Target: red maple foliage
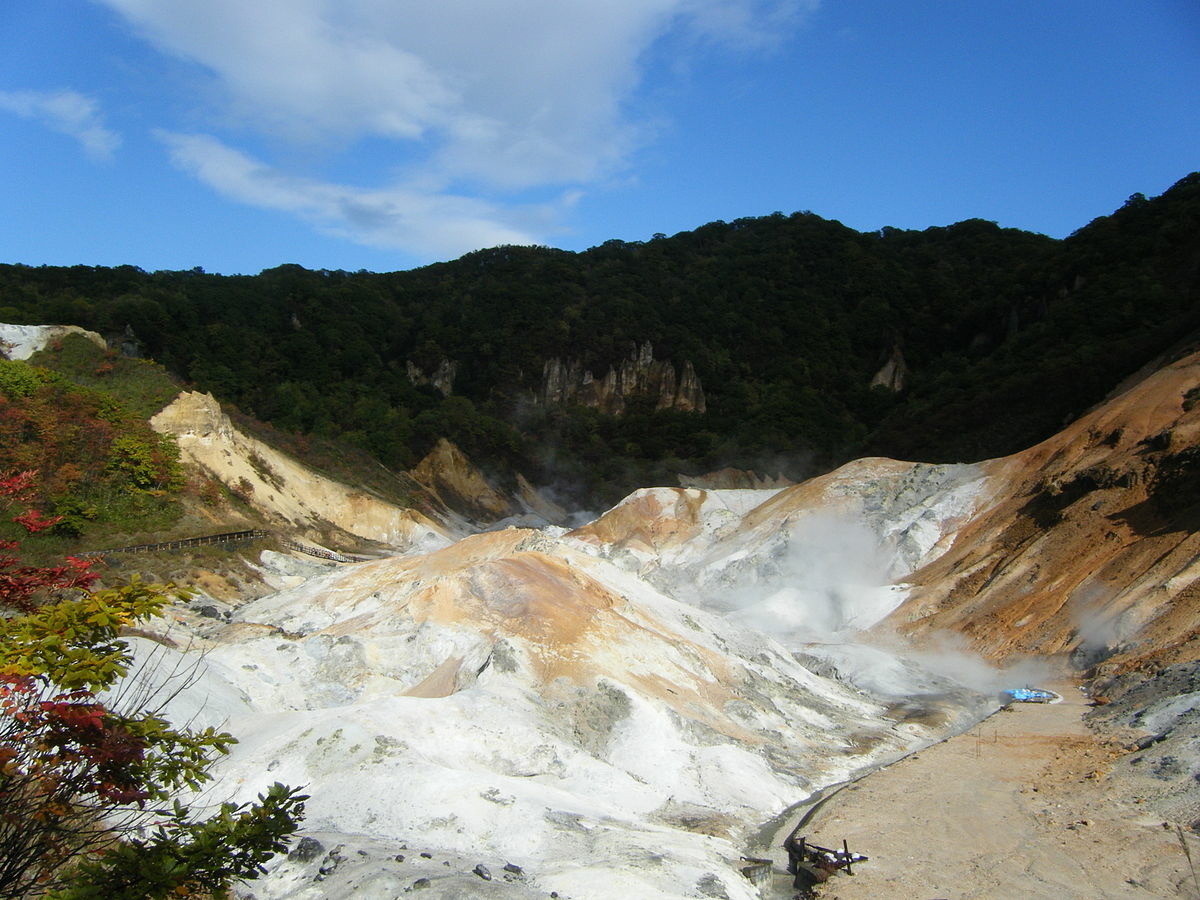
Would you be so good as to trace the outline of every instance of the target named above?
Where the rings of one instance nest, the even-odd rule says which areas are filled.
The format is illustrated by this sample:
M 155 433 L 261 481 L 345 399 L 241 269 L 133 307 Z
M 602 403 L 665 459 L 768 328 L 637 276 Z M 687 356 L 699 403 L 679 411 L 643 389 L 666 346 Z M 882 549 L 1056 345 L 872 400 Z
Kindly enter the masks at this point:
M 208 819 L 196 817 L 174 797 L 207 781 L 212 755 L 226 753 L 236 739 L 213 728 L 177 730 L 159 714 L 171 695 L 125 693 L 118 685 L 134 659 L 119 637 L 125 625 L 159 615 L 174 586 L 145 584 L 135 580 L 119 588 L 88 590 L 97 577 L 87 560 L 67 558 L 65 565 L 50 567 L 21 566 L 16 541 L 0 541 L 0 605 L 15 612 L 0 619 L 0 900 L 20 900 L 49 891 L 63 900 L 228 894 L 232 880 L 256 877 L 272 855 L 284 850 L 303 813 L 304 796 L 282 784 L 274 785 L 253 804 L 225 804 Z M 0 506 L 26 504 L 35 480 L 32 471 L 0 476 Z M 13 518 L 30 533 L 53 525 L 55 520 L 26 509 Z
M 0 893 L 25 882 L 8 869 L 20 870 L 35 880 L 43 879 L 79 848 L 82 838 L 94 831 L 100 815 L 80 815 L 83 808 L 102 810 L 130 804 L 140 807 L 150 795 L 143 783 L 147 740 L 132 733 L 120 716 L 113 715 L 92 689 L 61 690 L 46 676 L 10 667 L 0 670 L 0 833 L 37 834 L 37 838 L 12 847 L 13 841 L 3 841 L 6 861 L 0 865 Z M 88 560 L 68 557 L 64 565 L 48 567 L 20 565 L 18 541 L 0 540 L 0 605 L 14 610 L 17 615 L 33 613 L 45 604 L 91 587 L 98 577 Z M 23 509 L 11 519 L 32 534 L 53 526 L 57 520 L 25 506 L 35 492 L 35 471 L 0 475 L 0 504 Z
M 91 586 L 99 576 L 93 571 L 91 560 L 67 557 L 63 565 L 51 567 L 22 566 L 18 554 L 19 542 L 0 539 L 0 604 L 22 612 L 32 612 L 39 605 L 38 600 L 63 591 L 85 589 Z M 0 475 L 0 502 L 23 505 L 28 502 L 36 484 L 36 472 L 30 471 Z M 25 508 L 11 519 L 31 534 L 50 528 L 59 521 L 61 517 L 46 517 L 37 510 Z

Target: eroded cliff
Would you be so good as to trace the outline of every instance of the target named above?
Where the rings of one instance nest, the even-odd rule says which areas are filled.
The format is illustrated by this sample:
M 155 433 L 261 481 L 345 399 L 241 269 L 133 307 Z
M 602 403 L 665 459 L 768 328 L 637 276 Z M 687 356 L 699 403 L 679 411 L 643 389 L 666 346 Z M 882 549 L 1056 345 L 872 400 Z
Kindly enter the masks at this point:
M 618 415 L 624 411 L 627 401 L 635 397 L 646 397 L 653 400 L 655 410 L 673 409 L 681 411 L 702 413 L 707 410 L 703 388 L 691 362 L 686 360 L 677 376 L 675 365 L 668 360 L 655 360 L 652 344 L 648 341 L 634 346 L 629 356 L 611 368 L 599 380 L 577 360 L 554 358 L 545 363 L 537 399 L 544 405 L 578 405 L 595 408 L 607 414 Z

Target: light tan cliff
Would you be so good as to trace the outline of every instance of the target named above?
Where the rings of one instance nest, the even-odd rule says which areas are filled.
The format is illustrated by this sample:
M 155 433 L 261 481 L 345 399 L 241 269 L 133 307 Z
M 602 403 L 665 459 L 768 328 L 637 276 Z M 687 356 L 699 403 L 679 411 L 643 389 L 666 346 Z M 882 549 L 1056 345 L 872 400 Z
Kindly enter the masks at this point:
M 150 421 L 157 431 L 174 435 L 185 461 L 193 463 L 242 496 L 269 518 L 317 538 L 328 525 L 352 535 L 401 549 L 431 549 L 448 544 L 451 538 L 440 525 L 415 510 L 399 507 L 364 492 L 347 487 L 312 470 L 284 454 L 236 429 L 212 395 L 185 391 Z
M 515 477 L 515 486 L 507 491 L 497 488 L 455 444 L 443 437 L 409 474 L 424 490 L 434 515 L 449 519 L 461 518 L 476 524 L 492 524 L 502 520 L 521 519 L 519 524 L 532 525 L 559 524 L 567 518 L 567 512 L 533 486 L 519 472 Z
M 519 511 L 510 500 L 494 488 L 458 447 L 443 437 L 409 474 L 436 499 L 448 509 L 476 520 L 495 521 Z
M 893 392 L 902 391 L 907 383 L 908 375 L 908 368 L 900 348 L 896 346 L 887 360 L 870 381 L 870 387 L 882 387 Z

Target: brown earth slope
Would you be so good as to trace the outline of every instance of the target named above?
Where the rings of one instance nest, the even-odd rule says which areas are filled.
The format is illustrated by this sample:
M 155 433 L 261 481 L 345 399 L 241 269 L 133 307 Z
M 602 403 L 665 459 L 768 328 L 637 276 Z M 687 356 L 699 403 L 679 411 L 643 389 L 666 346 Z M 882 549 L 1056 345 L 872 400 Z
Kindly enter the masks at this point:
M 1103 673 L 1139 668 L 1150 670 L 1200 658 L 1200 533 L 1200 403 L 1200 353 L 1173 362 L 1030 450 L 983 464 L 993 490 L 992 503 L 960 528 L 949 551 L 908 579 L 916 586 L 905 604 L 883 624 L 919 639 L 939 630 L 960 631 L 979 652 L 998 661 L 1022 655 L 1073 655 L 1073 661 L 1084 666 L 1104 660 Z

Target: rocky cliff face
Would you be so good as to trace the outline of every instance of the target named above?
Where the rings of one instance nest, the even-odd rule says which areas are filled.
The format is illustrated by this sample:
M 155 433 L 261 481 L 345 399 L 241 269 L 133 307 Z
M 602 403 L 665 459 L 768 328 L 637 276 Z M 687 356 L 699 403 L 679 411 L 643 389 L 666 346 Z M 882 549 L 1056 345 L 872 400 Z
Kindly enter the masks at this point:
M 497 488 L 455 444 L 443 438 L 409 474 L 425 491 L 424 501 L 437 519 L 455 523 L 463 533 L 484 525 L 494 527 L 499 523 L 537 527 L 560 523 L 567 518 L 567 512 L 541 493 L 522 476 L 517 473 L 515 490 L 507 491 Z
M 657 410 L 671 409 L 702 413 L 707 411 L 703 388 L 690 361 L 686 361 L 678 375 L 671 361 L 654 359 L 652 344 L 648 341 L 639 346 L 635 345 L 629 357 L 610 369 L 602 379 L 598 379 L 577 360 L 549 359 L 544 366 L 538 401 L 546 406 L 574 404 L 596 408 L 607 414 L 618 415 L 624 411 L 628 399 L 639 396 L 653 398 Z
M 439 440 L 433 449 L 409 474 L 428 491 L 432 498 L 447 509 L 477 521 L 491 522 L 515 514 L 516 510 L 512 502 L 490 484 L 486 478 L 454 444 L 444 438 Z
M 408 379 L 415 385 L 431 385 L 444 396 L 448 396 L 452 393 L 458 367 L 457 361 L 443 359 L 432 372 L 427 373 L 409 359 L 406 364 L 406 371 Z
M 903 390 L 907 382 L 908 368 L 900 348 L 896 346 L 887 360 L 870 382 L 871 387 L 881 386 L 895 393 Z

